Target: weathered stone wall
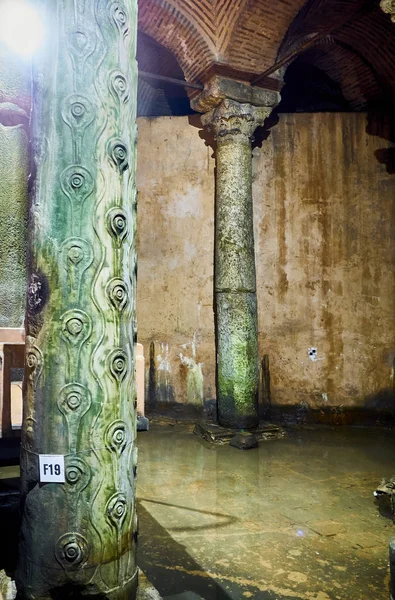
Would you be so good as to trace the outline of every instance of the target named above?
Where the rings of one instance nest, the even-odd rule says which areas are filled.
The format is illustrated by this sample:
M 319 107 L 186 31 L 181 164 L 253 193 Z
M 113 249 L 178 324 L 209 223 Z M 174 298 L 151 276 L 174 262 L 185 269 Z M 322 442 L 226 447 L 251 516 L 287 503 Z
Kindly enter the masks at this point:
M 316 419 L 351 422 L 353 416 L 379 409 L 394 410 L 395 306 L 395 180 L 389 140 L 389 125 L 360 114 L 309 114 L 281 115 L 280 121 L 260 148 L 254 149 L 254 204 L 260 353 L 269 355 L 273 407 L 281 405 L 283 412 L 292 407 L 301 419 L 313 412 Z M 213 306 L 214 164 L 213 152 L 186 118 L 140 119 L 139 128 L 138 177 L 139 198 L 138 219 L 139 272 L 137 305 L 140 340 L 145 346 L 148 400 L 150 404 L 174 401 L 196 405 L 215 397 L 215 359 Z
M 213 310 L 213 287 L 214 167 L 213 152 L 199 136 L 199 130 L 188 124 L 188 117 L 166 117 L 157 119 L 139 119 L 137 182 L 138 191 L 138 281 L 137 292 L 138 338 L 144 345 L 147 372 L 146 391 L 150 405 L 175 401 L 201 406 L 204 399 L 215 397 L 215 356 Z

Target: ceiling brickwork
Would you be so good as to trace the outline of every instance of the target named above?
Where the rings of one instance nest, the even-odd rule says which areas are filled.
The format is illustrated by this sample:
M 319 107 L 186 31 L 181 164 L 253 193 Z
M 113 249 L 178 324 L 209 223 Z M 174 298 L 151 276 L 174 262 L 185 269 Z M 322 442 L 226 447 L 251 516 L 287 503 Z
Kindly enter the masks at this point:
M 339 84 L 345 98 L 353 110 L 362 110 L 366 108 L 369 103 L 378 101 L 382 93 L 381 87 L 375 74 L 371 68 L 356 54 L 336 43 L 332 43 L 329 48 L 327 45 L 314 48 L 306 52 L 299 60 L 315 66 L 325 72 L 331 79 Z
M 215 49 L 210 39 L 205 33 L 201 25 L 191 19 L 175 5 L 165 0 L 141 0 L 139 4 L 139 30 L 149 36 L 169 50 L 175 55 L 188 81 L 192 81 L 198 78 L 201 72 L 207 69 L 215 60 Z
M 384 14 L 376 0 L 310 0 L 304 7 L 288 31 L 279 54 L 284 54 L 299 40 L 318 32 L 329 33 L 330 43 L 321 44 L 314 49 L 306 52 L 298 60 L 307 61 L 328 73 L 332 79 L 341 85 L 344 95 L 354 109 L 362 109 L 386 96 L 389 101 L 393 100 L 395 95 L 395 28 L 389 16 Z
M 276 0 L 271 2 L 264 0 L 139 0 L 139 28 L 169 49 L 175 54 L 188 80 L 203 78 L 210 66 L 218 63 L 240 72 L 258 73 L 274 62 L 280 45 L 286 32 L 305 0 Z
M 228 63 L 237 70 L 243 70 L 247 72 L 260 73 L 275 62 L 279 49 L 285 34 L 298 12 L 304 4 L 304 0 L 275 0 L 277 1 L 245 2 L 244 9 L 240 14 L 233 31 L 228 31 L 228 39 L 226 50 L 220 59 Z
M 250 81 L 270 67 L 280 58 L 294 51 L 318 32 L 332 43 L 321 43 L 315 48 L 306 50 L 304 59 L 324 71 L 340 85 L 351 106 L 360 109 L 386 92 L 392 97 L 395 93 L 395 27 L 389 15 L 384 14 L 379 5 L 379 0 L 287 0 L 139 0 L 139 30 L 172 52 L 177 59 L 187 81 L 204 82 L 214 71 Z M 285 70 L 274 72 L 273 77 L 281 80 Z

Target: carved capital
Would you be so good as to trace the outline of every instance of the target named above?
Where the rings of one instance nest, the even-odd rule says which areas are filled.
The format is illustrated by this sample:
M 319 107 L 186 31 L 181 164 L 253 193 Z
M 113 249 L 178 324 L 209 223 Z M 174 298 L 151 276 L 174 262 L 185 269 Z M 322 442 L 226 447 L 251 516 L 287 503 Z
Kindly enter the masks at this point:
M 191 107 L 198 112 L 205 113 L 217 107 L 223 100 L 227 99 L 235 101 L 242 104 L 250 104 L 254 106 L 274 107 L 280 102 L 280 97 L 278 92 L 251 85 L 237 80 L 223 77 L 215 75 L 205 83 L 204 90 L 196 97 L 191 102 Z
M 236 138 L 242 138 L 246 141 L 250 140 L 255 130 L 258 126 L 262 126 L 265 120 L 271 113 L 273 107 L 258 107 L 247 104 L 242 104 L 232 100 L 224 99 L 220 105 L 206 114 L 202 115 L 201 120 L 204 126 L 210 128 L 214 133 L 216 138 L 223 138 L 229 136 Z
M 380 5 L 380 6 L 384 13 L 388 13 L 391 17 L 391 21 L 395 23 L 395 0 L 381 0 Z

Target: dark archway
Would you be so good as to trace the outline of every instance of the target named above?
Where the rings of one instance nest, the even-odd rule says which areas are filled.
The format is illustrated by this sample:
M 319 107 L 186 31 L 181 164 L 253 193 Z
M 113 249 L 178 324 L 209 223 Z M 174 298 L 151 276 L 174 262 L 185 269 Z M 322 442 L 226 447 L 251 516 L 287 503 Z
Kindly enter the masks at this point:
M 185 90 L 182 86 L 145 77 L 140 75 L 138 91 L 138 116 L 150 117 L 169 116 L 182 116 L 195 113 L 190 106 L 189 99 Z M 184 81 L 184 74 L 175 57 L 171 52 L 144 33 L 138 31 L 137 56 L 139 71 L 176 79 Z

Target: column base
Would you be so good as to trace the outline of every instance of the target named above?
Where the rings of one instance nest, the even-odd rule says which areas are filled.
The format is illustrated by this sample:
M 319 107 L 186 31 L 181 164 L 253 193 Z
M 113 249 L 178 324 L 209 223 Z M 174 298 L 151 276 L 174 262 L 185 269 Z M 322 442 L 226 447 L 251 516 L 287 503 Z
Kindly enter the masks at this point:
M 214 444 L 221 445 L 228 444 L 235 435 L 240 434 L 240 429 L 230 428 L 226 428 L 216 423 L 199 423 L 195 425 L 194 434 L 206 441 Z M 286 431 L 281 427 L 275 424 L 264 423 L 260 423 L 258 427 L 252 432 L 258 441 L 265 441 L 273 439 L 279 439 L 286 436 Z
M 117 595 L 113 597 L 119 597 L 119 591 L 121 590 L 125 599 L 136 598 L 136 600 L 162 600 L 162 597 L 156 589 L 146 577 L 142 571 L 138 568 L 138 574 L 122 587 L 113 592 Z M 15 600 L 17 597 L 15 583 L 11 578 L 7 577 L 4 571 L 0 571 L 0 596 L 5 600 Z M 138 578 L 138 586 L 137 583 L 137 576 Z
M 230 428 L 234 430 L 254 430 L 259 426 L 259 421 L 257 415 L 255 414 L 248 416 L 237 416 L 235 419 L 233 415 L 229 419 L 224 415 L 219 414 L 219 426 L 226 428 Z
M 148 431 L 149 429 L 149 422 L 148 418 L 142 415 L 138 415 L 137 418 L 137 431 Z
M 143 572 L 139 568 L 139 576 L 138 574 L 139 582 L 137 592 L 136 600 L 162 600 L 162 597 L 156 589 L 152 584 L 146 577 Z
M 76 581 L 62 585 L 54 585 L 51 589 L 47 589 L 41 593 L 40 591 L 32 592 L 29 588 L 28 593 L 24 593 L 25 590 L 17 591 L 16 600 L 69 600 L 78 598 L 88 600 L 138 600 L 137 592 L 138 588 L 138 569 L 130 579 L 123 582 L 120 586 L 110 589 L 103 589 L 94 583 L 80 584 Z M 14 600 L 10 598 L 7 600 Z

